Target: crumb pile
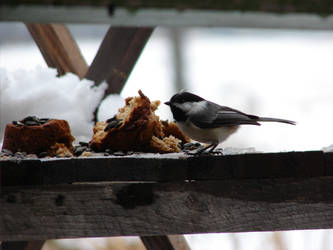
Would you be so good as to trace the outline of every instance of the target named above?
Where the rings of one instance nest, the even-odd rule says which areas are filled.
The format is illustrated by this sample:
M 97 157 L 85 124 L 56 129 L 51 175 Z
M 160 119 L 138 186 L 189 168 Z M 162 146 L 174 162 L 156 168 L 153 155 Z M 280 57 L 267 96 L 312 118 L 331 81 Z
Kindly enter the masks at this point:
M 154 112 L 160 104 L 160 101 L 155 101 L 151 102 L 139 89 L 139 96 L 135 97 L 130 97 L 126 99 L 126 105 L 122 108 L 120 108 L 117 114 L 112 118 L 104 122 L 97 122 L 93 130 L 94 134 L 89 144 L 92 149 L 96 151 L 104 151 L 107 149 L 125 151 L 149 152 L 168 153 L 182 151 L 179 144 L 189 142 L 189 139 L 185 136 L 182 133 L 174 123 L 161 122 L 159 118 Z

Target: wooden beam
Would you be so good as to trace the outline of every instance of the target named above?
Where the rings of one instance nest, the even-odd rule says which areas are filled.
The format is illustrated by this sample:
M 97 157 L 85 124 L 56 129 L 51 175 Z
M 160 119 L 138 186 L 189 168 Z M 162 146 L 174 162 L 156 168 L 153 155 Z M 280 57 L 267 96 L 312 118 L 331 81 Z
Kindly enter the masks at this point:
M 187 241 L 183 235 L 168 235 L 168 238 L 175 250 L 192 250 L 187 242 Z
M 141 236 L 140 238 L 145 246 L 147 250 L 190 250 L 190 248 L 184 236 L 180 235 L 170 235 L 168 236 Z
M 175 249 L 172 245 L 167 236 L 143 236 L 139 238 L 142 240 L 142 241 L 147 250 L 175 250 Z
M 276 0 L 258 0 L 254 1 L 242 0 L 220 1 L 183 0 L 167 1 L 162 1 L 140 0 L 135 1 L 129 0 L 113 0 L 109 1 L 101 0 L 90 1 L 84 0 L 73 0 L 69 1 L 63 0 L 54 1 L 34 0 L 2 0 L 2 4 L 18 6 L 28 4 L 32 5 L 51 6 L 64 6 L 68 7 L 81 6 L 93 6 L 104 7 L 109 10 L 109 14 L 112 15 L 114 9 L 120 7 L 126 8 L 134 12 L 142 8 L 169 9 L 183 10 L 196 9 L 217 10 L 240 11 L 263 11 L 279 13 L 291 12 L 308 13 L 315 13 L 324 14 L 333 13 L 333 4 L 329 1 L 325 0 L 307 1 L 291 1 L 286 0 L 282 1 Z
M 86 78 L 94 81 L 98 85 L 103 81 L 107 81 L 108 85 L 105 95 L 113 93 L 120 93 L 133 68 L 150 36 L 153 31 L 153 27 L 143 27 L 139 28 L 135 27 L 111 27 L 108 31 L 87 73 Z
M 247 179 L 280 178 L 307 178 L 316 177 L 333 176 L 333 154 L 320 151 L 303 152 L 265 153 L 217 156 L 207 156 L 191 157 L 183 154 L 165 155 L 159 155 L 157 159 L 156 154 L 140 154 L 123 157 L 111 156 L 94 158 L 92 157 L 82 158 L 22 159 L 10 158 L 6 160 L 0 160 L 1 176 L 2 186 L 18 186 L 62 184 L 66 183 L 81 182 L 120 181 L 146 181 L 163 182 L 193 180 L 225 180 L 236 179 L 240 180 Z
M 82 79 L 85 75 L 87 71 L 88 67 L 82 55 L 78 46 L 73 38 L 70 33 L 69 29 L 65 25 L 59 24 L 34 24 L 30 23 L 25 25 L 35 41 L 43 56 L 46 62 L 49 67 L 56 68 L 59 76 L 63 75 L 67 72 L 71 72 L 78 75 Z
M 291 230 L 312 229 L 333 229 L 333 177 L 308 178 L 257 179 L 160 183 L 113 184 L 107 183 L 13 187 L 4 187 L 0 202 L 0 241 L 11 241 L 38 240 L 53 238 L 124 236 L 135 235 L 146 236 L 179 234 L 202 233 Z
M 41 250 L 44 244 L 44 241 L 10 241 L 8 242 L 3 242 L 2 245 L 2 249 L 0 248 L 2 250 Z

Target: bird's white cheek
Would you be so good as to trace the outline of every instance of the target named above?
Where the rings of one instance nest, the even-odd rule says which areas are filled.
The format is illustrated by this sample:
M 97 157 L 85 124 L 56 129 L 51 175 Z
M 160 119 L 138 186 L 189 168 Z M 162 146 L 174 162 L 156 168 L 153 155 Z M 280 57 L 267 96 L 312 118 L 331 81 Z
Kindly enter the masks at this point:
M 175 103 L 174 105 L 181 110 L 186 113 L 191 110 L 192 106 L 192 104 L 187 102 L 186 103 L 178 104 L 180 103 Z

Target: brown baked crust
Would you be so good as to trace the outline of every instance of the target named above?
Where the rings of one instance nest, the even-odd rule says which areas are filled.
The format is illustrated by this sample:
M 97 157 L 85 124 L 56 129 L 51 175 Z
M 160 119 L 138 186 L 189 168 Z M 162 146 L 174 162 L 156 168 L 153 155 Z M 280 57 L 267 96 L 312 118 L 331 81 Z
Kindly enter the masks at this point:
M 164 135 L 168 137 L 171 135 L 180 140 L 184 143 L 189 143 L 190 141 L 190 139 L 182 133 L 180 129 L 178 127 L 175 122 L 161 121 Z
M 73 151 L 72 143 L 75 139 L 71 134 L 70 128 L 68 122 L 64 120 L 52 119 L 41 125 L 31 126 L 23 125 L 7 124 L 5 130 L 3 146 L 2 148 L 9 150 L 14 153 L 17 152 L 25 152 L 28 154 L 38 154 L 42 152 L 48 152 L 52 155 L 55 155 L 57 150 L 62 147 L 66 147 L 70 153 Z
M 159 101 L 151 102 L 139 89 L 139 96 L 135 97 L 130 97 L 126 99 L 126 105 L 118 111 L 116 118 L 122 121 L 121 125 L 105 131 L 104 130 L 108 124 L 107 122 L 97 122 L 93 130 L 94 134 L 92 139 L 90 142 L 90 147 L 96 151 L 103 151 L 107 149 L 126 151 L 149 152 L 157 152 L 161 153 L 178 152 L 180 151 L 179 144 L 185 137 L 184 135 L 180 136 L 180 131 L 174 134 L 172 132 L 168 125 L 163 125 L 159 119 L 159 118 L 154 112 L 158 107 L 160 103 Z M 164 129 L 167 133 L 167 137 L 164 131 Z M 187 140 L 182 141 L 187 143 Z

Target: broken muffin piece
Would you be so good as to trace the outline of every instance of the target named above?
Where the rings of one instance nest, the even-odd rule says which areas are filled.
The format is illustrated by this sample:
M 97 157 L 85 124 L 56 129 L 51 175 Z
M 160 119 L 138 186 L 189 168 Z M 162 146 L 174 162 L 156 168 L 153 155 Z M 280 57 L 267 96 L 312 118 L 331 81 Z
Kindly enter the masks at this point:
M 97 122 L 93 130 L 94 134 L 92 139 L 90 142 L 90 147 L 96 151 L 103 151 L 107 149 L 126 151 L 149 152 L 169 153 L 170 152 L 180 152 L 179 144 L 182 143 L 189 142 L 188 138 L 182 134 L 177 127 L 178 131 L 169 129 L 177 125 L 169 125 L 168 121 L 162 123 L 154 112 L 158 108 L 160 101 L 151 102 L 139 89 L 139 96 L 135 97 L 130 97 L 126 99 L 126 105 L 122 108 L 120 108 L 117 114 L 106 122 Z

